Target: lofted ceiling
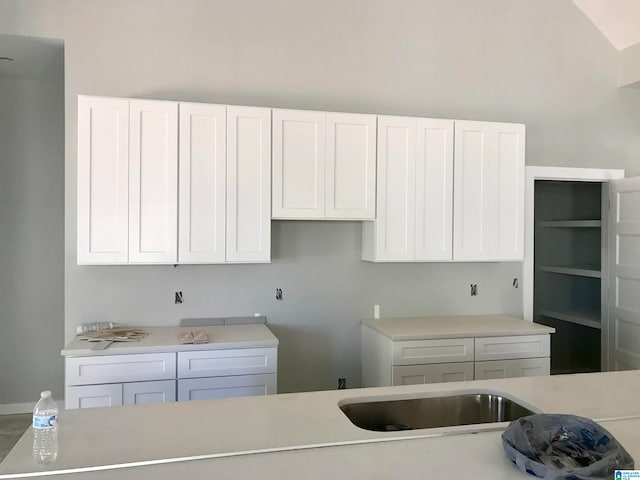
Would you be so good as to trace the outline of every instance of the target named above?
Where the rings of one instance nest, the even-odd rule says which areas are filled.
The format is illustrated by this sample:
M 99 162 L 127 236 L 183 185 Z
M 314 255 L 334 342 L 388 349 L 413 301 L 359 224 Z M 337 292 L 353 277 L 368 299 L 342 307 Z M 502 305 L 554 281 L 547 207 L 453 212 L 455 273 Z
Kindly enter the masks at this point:
M 640 42 L 640 0 L 573 0 L 573 2 L 595 25 L 605 36 L 618 51 L 623 50 Z

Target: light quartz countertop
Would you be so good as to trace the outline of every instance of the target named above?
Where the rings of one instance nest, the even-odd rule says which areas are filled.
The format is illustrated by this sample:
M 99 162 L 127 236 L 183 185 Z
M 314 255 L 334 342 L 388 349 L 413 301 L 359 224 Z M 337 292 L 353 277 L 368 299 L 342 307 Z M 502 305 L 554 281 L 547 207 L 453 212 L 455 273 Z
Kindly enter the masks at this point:
M 64 356 L 82 356 L 151 353 L 243 348 L 277 347 L 278 340 L 265 324 L 243 324 L 241 325 L 228 325 L 197 327 L 141 327 L 149 333 L 146 337 L 138 341 L 130 342 L 114 342 L 104 350 L 92 350 L 93 343 L 75 338 L 68 343 L 60 353 Z M 178 337 L 181 332 L 193 331 L 194 330 L 203 330 L 208 336 L 209 343 L 196 345 L 190 344 L 180 344 Z
M 523 320 L 512 316 L 495 314 L 491 315 L 439 316 L 369 319 L 362 320 L 362 324 L 369 327 L 394 341 L 474 337 L 482 337 L 524 335 L 549 334 L 555 332 L 554 328 Z
M 610 430 L 636 459 L 640 462 L 640 371 L 617 372 L 537 377 L 315 392 L 150 405 L 62 411 L 59 417 L 59 456 L 55 463 L 45 466 L 36 465 L 31 458 L 32 430 L 28 430 L 0 466 L 0 479 L 56 473 L 65 473 L 76 479 L 129 478 L 145 479 L 184 478 L 245 478 L 249 477 L 288 478 L 292 471 L 300 478 L 399 478 L 404 473 L 429 472 L 429 477 L 448 476 L 497 479 L 526 478 L 506 459 L 500 443 L 500 433 L 508 424 L 503 423 L 394 432 L 372 432 L 355 427 L 337 406 L 345 402 L 409 398 L 468 392 L 497 392 L 542 412 L 574 414 L 594 419 Z

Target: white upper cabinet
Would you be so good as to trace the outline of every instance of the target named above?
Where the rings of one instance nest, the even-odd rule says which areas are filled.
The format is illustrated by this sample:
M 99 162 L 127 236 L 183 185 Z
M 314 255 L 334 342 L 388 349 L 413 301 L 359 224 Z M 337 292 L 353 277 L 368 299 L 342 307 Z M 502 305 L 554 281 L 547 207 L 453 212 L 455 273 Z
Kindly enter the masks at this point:
M 378 117 L 377 218 L 372 224 L 363 224 L 363 259 L 371 261 L 446 261 L 452 259 L 452 186 L 453 164 L 453 121 L 447 120 L 392 117 Z
M 179 149 L 180 153 L 179 197 L 179 252 L 178 259 L 180 263 L 225 263 L 226 201 L 226 107 L 218 105 L 187 103 L 180 103 Z
M 378 116 L 377 205 L 377 217 L 374 222 L 363 224 L 363 259 L 374 261 L 414 261 L 415 233 L 415 163 L 417 122 L 415 118 Z
M 375 219 L 376 185 L 376 116 L 346 113 L 326 113 L 326 122 L 325 218 L 333 219 Z
M 324 217 L 325 199 L 325 112 L 273 109 L 273 218 L 294 219 L 316 219 Z
M 129 263 L 177 263 L 177 220 L 178 130 L 178 103 L 147 100 L 130 100 L 129 105 L 130 120 L 129 159 Z
M 129 153 L 128 147 L 129 127 L 129 103 L 127 99 L 104 98 L 80 96 L 78 102 L 78 224 L 77 264 L 105 264 L 126 263 L 128 259 L 128 175 Z
M 416 220 L 415 261 L 446 261 L 452 259 L 453 197 L 453 122 L 448 120 L 426 119 L 417 119 L 416 186 Z
M 350 219 L 363 220 L 375 218 L 375 148 L 376 116 L 370 115 L 275 109 L 273 113 L 273 205 L 272 218 L 277 219 Z
M 523 235 L 524 195 L 524 155 L 525 133 L 524 125 L 485 122 L 455 121 L 454 218 L 454 259 L 460 261 L 489 261 L 522 260 L 524 245 Z
M 248 262 L 257 263 L 270 261 L 271 187 L 271 110 L 267 108 L 227 106 L 227 188 L 226 261 L 231 262 Z

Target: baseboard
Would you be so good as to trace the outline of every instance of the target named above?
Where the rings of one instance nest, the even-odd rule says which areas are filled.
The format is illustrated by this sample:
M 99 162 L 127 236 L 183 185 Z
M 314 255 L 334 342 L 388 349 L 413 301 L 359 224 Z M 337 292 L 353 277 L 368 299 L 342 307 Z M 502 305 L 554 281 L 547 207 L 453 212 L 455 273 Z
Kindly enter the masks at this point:
M 21 414 L 28 413 L 32 413 L 35 403 L 27 402 L 28 403 L 4 404 L 0 404 L 0 415 Z

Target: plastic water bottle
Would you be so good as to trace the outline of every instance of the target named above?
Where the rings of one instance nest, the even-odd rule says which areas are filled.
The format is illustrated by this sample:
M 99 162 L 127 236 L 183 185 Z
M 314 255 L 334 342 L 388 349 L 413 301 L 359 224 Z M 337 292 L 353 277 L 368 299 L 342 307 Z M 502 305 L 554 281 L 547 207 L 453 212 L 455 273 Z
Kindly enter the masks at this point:
M 42 391 L 40 399 L 35 406 L 33 412 L 33 430 L 34 434 L 33 449 L 33 456 L 38 463 L 48 463 L 56 460 L 58 452 L 57 431 L 57 424 L 58 410 L 56 402 L 51 397 L 51 391 Z

